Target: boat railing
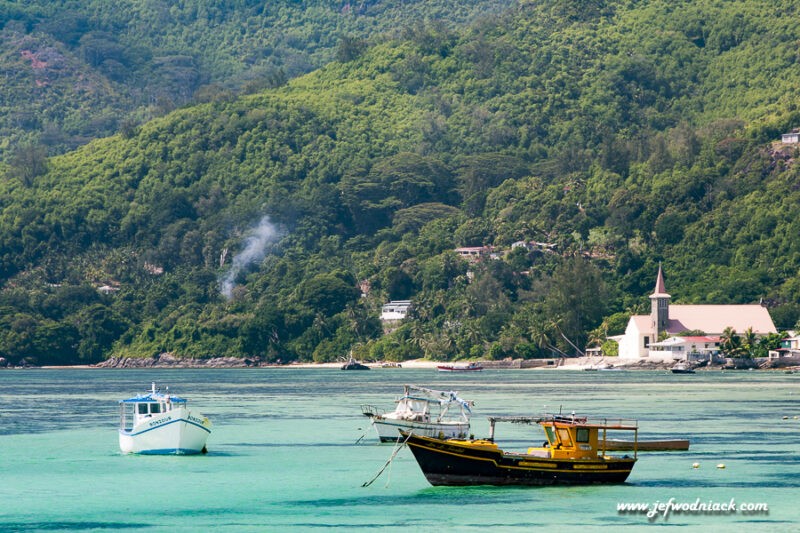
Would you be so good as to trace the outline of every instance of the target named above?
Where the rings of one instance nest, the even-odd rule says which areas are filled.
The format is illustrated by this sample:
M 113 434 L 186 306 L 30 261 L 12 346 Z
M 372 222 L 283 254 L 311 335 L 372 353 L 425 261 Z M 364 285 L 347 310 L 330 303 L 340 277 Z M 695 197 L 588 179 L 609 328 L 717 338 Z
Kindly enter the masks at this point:
M 487 418 L 492 426 L 496 422 L 504 422 L 522 424 L 536 424 L 542 417 L 520 416 L 491 416 Z
M 542 416 L 492 416 L 488 417 L 490 423 L 488 440 L 493 442 L 495 434 L 495 423 L 500 422 L 523 424 L 569 424 L 592 428 L 602 432 L 598 437 L 600 452 L 605 456 L 606 448 L 607 434 L 609 430 L 634 431 L 634 458 L 638 450 L 638 421 L 634 419 L 623 419 L 591 418 L 578 416 L 574 414 L 566 415 L 561 414 L 557 415 L 547 414 Z
M 375 406 L 371 405 L 362 404 L 361 409 L 364 416 L 372 417 L 379 416 L 383 414 L 383 412 Z
M 488 417 L 491 426 L 496 422 L 502 422 L 522 424 L 558 423 L 577 424 L 598 427 L 599 429 L 622 430 L 634 430 L 638 429 L 638 421 L 634 419 L 627 419 L 591 418 L 582 416 L 570 415 L 553 415 L 548 414 L 540 416 L 492 416 Z
M 545 423 L 550 422 L 555 423 L 578 424 L 595 427 L 599 429 L 626 430 L 634 431 L 638 429 L 638 420 L 634 419 L 596 417 L 577 416 L 573 414 L 569 415 L 557 414 L 559 415 L 544 415 L 538 418 L 537 423 Z

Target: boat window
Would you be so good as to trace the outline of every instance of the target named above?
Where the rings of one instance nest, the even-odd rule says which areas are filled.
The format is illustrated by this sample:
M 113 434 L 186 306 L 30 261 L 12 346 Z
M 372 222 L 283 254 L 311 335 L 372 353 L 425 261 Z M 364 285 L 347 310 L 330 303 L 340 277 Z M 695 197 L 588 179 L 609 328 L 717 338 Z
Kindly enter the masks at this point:
M 148 405 L 145 403 L 139 403 L 141 404 L 137 404 L 137 405 L 138 414 L 145 415 L 143 414 L 148 414 Z
M 589 430 L 586 428 L 577 428 L 576 433 L 576 441 L 580 443 L 588 443 L 589 441 Z
M 570 447 L 574 446 L 571 439 L 569 430 L 566 428 L 557 428 L 557 432 L 560 442 L 562 446 Z
M 153 403 L 155 404 L 151 404 L 151 413 L 160 413 L 161 411 L 161 405 L 157 403 Z
M 544 427 L 546 434 L 547 438 L 549 442 L 549 443 L 554 444 L 558 441 L 557 440 L 552 427 L 546 426 Z
M 130 404 L 121 404 L 120 428 L 125 431 L 131 431 L 133 427 L 134 421 L 134 405 Z

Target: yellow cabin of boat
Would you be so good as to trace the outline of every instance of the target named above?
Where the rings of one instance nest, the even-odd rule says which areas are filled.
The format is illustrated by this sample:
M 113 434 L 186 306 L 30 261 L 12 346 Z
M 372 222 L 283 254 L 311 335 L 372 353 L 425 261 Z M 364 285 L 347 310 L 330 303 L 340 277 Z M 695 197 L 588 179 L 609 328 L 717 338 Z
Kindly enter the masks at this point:
M 540 423 L 544 429 L 547 439 L 546 447 L 535 447 L 527 449 L 529 455 L 541 456 L 545 455 L 554 459 L 571 459 L 575 460 L 588 459 L 596 459 L 603 456 L 605 451 L 603 445 L 604 435 L 602 439 L 599 430 L 605 426 L 581 423 L 561 422 L 554 420 Z

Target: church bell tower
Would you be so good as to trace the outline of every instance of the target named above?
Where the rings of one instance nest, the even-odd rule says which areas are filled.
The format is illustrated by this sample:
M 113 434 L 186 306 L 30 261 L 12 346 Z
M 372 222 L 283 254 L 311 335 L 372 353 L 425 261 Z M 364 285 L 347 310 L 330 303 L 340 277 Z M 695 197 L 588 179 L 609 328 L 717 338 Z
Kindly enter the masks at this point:
M 667 330 L 669 319 L 669 301 L 671 296 L 666 293 L 665 286 L 661 264 L 659 264 L 659 268 L 654 292 L 649 296 L 651 303 L 651 325 L 653 334 L 653 338 L 652 342 L 657 342 L 661 333 Z

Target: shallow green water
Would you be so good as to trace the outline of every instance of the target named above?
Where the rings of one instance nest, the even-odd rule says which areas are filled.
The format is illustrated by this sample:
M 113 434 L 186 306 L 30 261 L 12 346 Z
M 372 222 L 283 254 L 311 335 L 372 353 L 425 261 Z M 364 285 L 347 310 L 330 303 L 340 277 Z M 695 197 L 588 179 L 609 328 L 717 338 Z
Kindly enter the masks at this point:
M 402 531 L 580 531 L 649 530 L 666 527 L 690 531 L 800 531 L 800 380 L 800 373 L 721 372 L 675 375 L 659 372 L 588 372 L 544 370 L 488 371 L 468 375 L 439 373 L 429 369 L 374 369 L 364 373 L 331 369 L 120 370 L 0 370 L 0 531 L 284 531 L 380 529 Z M 361 485 L 374 477 L 393 452 L 393 445 L 379 445 L 372 430 L 357 444 L 369 427 L 359 408 L 366 403 L 389 409 L 405 383 L 461 392 L 459 396 L 476 401 L 472 430 L 478 437 L 487 434 L 487 415 L 534 415 L 546 410 L 639 419 L 640 438 L 687 437 L 692 441 L 689 452 L 643 453 L 626 484 L 611 486 L 521 488 L 476 487 L 460 488 L 430 487 L 407 449 L 403 449 L 382 475 L 368 488 Z M 117 401 L 148 389 L 151 381 L 191 400 L 191 404 L 215 423 L 205 457 L 124 456 L 119 452 L 117 440 Z M 673 497 L 676 504 L 737 502 L 736 513 L 672 513 L 668 518 L 617 512 L 617 504 L 666 502 Z M 502 445 L 521 448 L 543 441 L 540 428 L 502 427 L 497 436 Z M 767 503 L 769 512 L 748 513 L 738 510 L 742 503 Z

